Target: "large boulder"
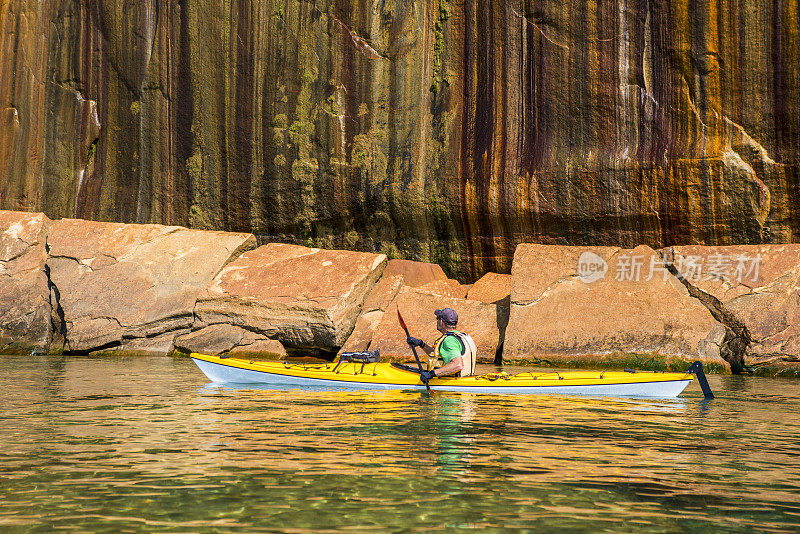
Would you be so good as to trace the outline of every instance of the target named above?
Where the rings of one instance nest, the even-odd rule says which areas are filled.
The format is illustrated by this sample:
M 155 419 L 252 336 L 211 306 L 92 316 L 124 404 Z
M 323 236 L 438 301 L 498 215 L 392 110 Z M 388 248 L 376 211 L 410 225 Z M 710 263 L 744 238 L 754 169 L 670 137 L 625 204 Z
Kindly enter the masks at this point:
M 420 291 L 443 297 L 448 297 L 462 299 L 466 296 L 468 289 L 456 280 L 450 279 L 445 279 L 427 283 L 418 287 Z
M 35 350 L 47 351 L 52 336 L 49 289 L 45 269 L 47 228 L 50 220 L 41 213 L 28 213 L 9 211 L 0 211 L 0 352 L 28 353 Z
M 414 359 L 410 348 L 406 342 L 406 335 L 398 320 L 398 307 L 411 334 L 422 339 L 431 344 L 441 335 L 436 329 L 434 310 L 449 307 L 455 309 L 459 316 L 458 330 L 470 334 L 475 341 L 478 349 L 478 362 L 493 362 L 502 343 L 501 331 L 498 325 L 498 309 L 496 305 L 456 298 L 439 296 L 414 288 L 404 287 L 384 313 L 373 335 L 369 348 L 371 350 L 378 349 L 387 360 L 396 359 L 410 361 Z M 418 349 L 421 358 L 426 358 L 425 354 Z
M 384 277 L 394 277 L 399 275 L 403 277 L 404 285 L 411 287 L 418 287 L 432 282 L 443 281 L 448 279 L 442 268 L 438 264 L 399 259 L 393 259 L 388 261 L 387 265 L 383 274 Z
M 746 327 L 751 341 L 745 357 L 745 365 L 758 366 L 788 361 L 797 362 L 800 357 L 800 245 L 746 245 L 713 247 L 705 246 L 691 246 L 671 247 L 668 251 L 677 271 L 683 275 L 688 283 L 716 298 L 720 308 L 729 312 Z
M 383 275 L 370 292 L 365 301 L 360 314 L 350 335 L 339 352 L 363 351 L 368 349 L 374 332 L 383 316 L 386 309 L 403 286 L 404 276 L 399 274 L 386 276 L 385 271 Z
M 162 354 L 170 342 L 170 336 L 187 331 L 193 325 L 193 310 L 198 295 L 231 259 L 256 246 L 255 238 L 250 234 L 191 230 L 180 227 L 155 225 L 133 225 L 67 219 L 53 222 L 49 235 L 50 257 L 47 262 L 52 282 L 59 291 L 58 307 L 62 310 L 66 331 L 65 350 L 82 352 L 116 347 L 122 349 L 135 338 L 136 352 Z M 148 339 L 152 339 L 152 352 L 148 348 Z
M 682 365 L 683 361 L 698 359 L 724 367 L 728 367 L 718 351 L 726 330 L 698 300 L 690 296 L 683 284 L 666 269 L 660 255 L 646 245 L 626 250 L 615 247 L 579 247 L 524 244 L 517 247 L 512 268 L 510 320 L 505 334 L 504 358 L 563 365 L 625 364 Z
M 369 294 L 366 300 L 352 332 L 339 352 L 358 351 L 366 351 L 371 342 L 374 333 L 383 316 L 386 309 L 393 300 L 402 287 L 424 288 L 426 292 L 460 297 L 467 293 L 457 281 L 448 279 L 442 268 L 437 264 L 397 259 L 389 260 L 381 278 Z
M 215 324 L 175 338 L 174 344 L 175 348 L 184 352 L 194 352 L 213 355 L 227 353 L 238 356 L 247 356 L 272 359 L 286 358 L 286 350 L 280 342 L 266 337 L 262 335 L 231 324 Z
M 475 300 L 486 303 L 495 305 L 497 310 L 497 322 L 500 333 L 501 340 L 505 340 L 505 333 L 508 325 L 510 310 L 511 274 L 490 273 L 486 274 L 478 280 L 470 288 L 466 297 L 469 300 Z M 502 355 L 500 351 L 494 363 L 502 363 Z
M 385 255 L 336 250 L 322 250 L 293 245 L 271 243 L 248 252 L 229 264 L 199 298 L 195 312 L 200 326 L 224 323 L 244 326 L 269 338 L 279 340 L 286 348 L 334 352 L 342 346 L 352 330 L 367 295 L 383 272 L 387 262 Z
M 489 272 L 478 280 L 471 286 L 467 294 L 466 298 L 472 300 L 477 300 L 483 302 L 509 305 L 511 288 L 511 275 L 494 273 Z

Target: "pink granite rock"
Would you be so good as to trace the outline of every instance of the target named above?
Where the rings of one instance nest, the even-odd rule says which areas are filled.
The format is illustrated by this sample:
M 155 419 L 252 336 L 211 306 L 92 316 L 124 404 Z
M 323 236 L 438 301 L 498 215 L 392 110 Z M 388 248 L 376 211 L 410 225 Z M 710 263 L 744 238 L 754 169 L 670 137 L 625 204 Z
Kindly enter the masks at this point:
M 679 246 L 664 250 L 671 256 L 677 270 L 694 286 L 718 299 L 722 307 L 730 311 L 747 329 L 752 341 L 748 349 L 746 360 L 747 364 L 785 359 L 791 361 L 800 356 L 800 244 L 783 245 L 745 245 L 712 247 L 706 246 Z
M 432 282 L 430 282 L 418 287 L 419 290 L 434 295 L 461 299 L 465 298 L 467 291 L 458 281 L 451 279 L 444 280 L 439 280 Z
M 399 309 L 412 336 L 418 337 L 431 344 L 441 335 L 436 329 L 435 310 L 446 307 L 454 308 L 459 316 L 458 330 L 468 333 L 473 337 L 478 348 L 478 362 L 494 362 L 498 348 L 503 343 L 499 326 L 497 305 L 463 299 L 439 296 L 416 289 L 407 287 L 402 289 L 380 320 L 372 338 L 369 350 L 379 349 L 383 358 L 413 361 L 413 355 L 406 341 L 406 335 L 399 323 L 397 313 Z M 418 348 L 417 353 L 424 358 L 423 354 Z
M 447 280 L 447 277 L 442 268 L 437 264 L 398 259 L 393 259 L 388 261 L 383 276 L 390 277 L 402 275 L 404 281 L 404 285 L 411 287 L 419 287 L 425 284 L 441 280 Z
M 504 359 L 545 359 L 553 363 L 595 362 L 598 356 L 629 353 L 648 354 L 667 359 L 671 357 L 688 361 L 699 359 L 725 366 L 718 350 L 725 330 L 699 301 L 691 297 L 681 282 L 666 270 L 660 256 L 654 250 L 644 246 L 626 250 L 614 247 L 577 247 L 525 244 L 517 246 L 512 271 L 510 320 L 505 334 Z
M 477 281 L 469 290 L 467 294 L 467 299 L 490 303 L 504 303 L 508 305 L 511 289 L 511 275 L 507 274 L 488 273 Z
M 385 255 L 345 251 L 314 249 L 300 246 L 271 243 L 246 253 L 226 267 L 200 297 L 195 312 L 200 324 L 228 323 L 242 326 L 273 339 L 278 339 L 285 347 L 332 352 L 339 349 L 352 331 L 364 301 L 386 266 Z
M 52 336 L 50 298 L 47 277 L 44 267 L 47 256 L 46 247 L 46 234 L 50 220 L 41 213 L 28 213 L 9 211 L 0 211 L 0 352 L 28 353 L 47 350 Z
M 250 234 L 204 231 L 157 225 L 133 225 L 66 219 L 52 223 L 48 238 L 50 257 L 47 261 L 53 282 L 60 292 L 59 304 L 63 311 L 66 328 L 66 350 L 87 351 L 123 345 L 123 340 L 139 339 L 137 351 L 146 352 L 147 339 L 190 328 L 193 322 L 193 310 L 198 295 L 230 260 L 256 245 L 255 238 Z M 162 353 L 163 338 L 154 343 L 154 353 Z
M 214 324 L 196 331 L 177 337 L 174 343 L 175 348 L 184 352 L 195 352 L 213 355 L 229 353 L 242 357 L 248 356 L 274 359 L 285 358 L 286 351 L 280 342 L 231 324 Z

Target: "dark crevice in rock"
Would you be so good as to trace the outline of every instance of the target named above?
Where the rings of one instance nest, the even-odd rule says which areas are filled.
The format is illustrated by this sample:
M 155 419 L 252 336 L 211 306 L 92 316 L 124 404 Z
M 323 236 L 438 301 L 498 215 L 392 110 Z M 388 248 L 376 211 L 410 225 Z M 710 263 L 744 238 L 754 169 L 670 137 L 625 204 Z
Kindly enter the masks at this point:
M 503 364 L 503 349 L 506 332 L 510 318 L 510 310 L 511 304 L 510 295 L 507 297 L 494 303 L 496 307 L 496 320 L 499 332 L 499 343 L 496 348 L 493 363 L 498 366 Z
M 50 308 L 51 308 L 52 346 L 60 342 L 62 351 L 69 351 L 69 344 L 67 336 L 67 325 L 63 308 L 60 302 L 60 290 L 52 280 L 50 266 L 45 262 L 43 271 L 46 277 L 48 287 Z M 50 249 L 49 244 L 45 241 L 45 250 L 49 255 Z
M 103 319 L 107 320 L 116 324 L 118 328 L 123 329 L 125 328 L 117 317 L 105 315 L 97 315 L 92 317 L 94 318 L 92 319 Z
M 666 269 L 685 286 L 690 296 L 696 299 L 707 308 L 715 320 L 722 324 L 725 328 L 726 333 L 720 347 L 720 355 L 729 363 L 734 374 L 740 374 L 747 370 L 744 361 L 746 352 L 752 341 L 748 328 L 731 313 L 719 299 L 691 284 L 674 265 L 674 253 L 671 246 L 660 253 Z
M 72 355 L 79 355 L 83 356 L 102 351 L 116 349 L 120 348 L 122 345 L 121 341 L 115 340 L 105 344 L 94 347 L 88 349 L 76 350 L 65 350 L 63 354 Z

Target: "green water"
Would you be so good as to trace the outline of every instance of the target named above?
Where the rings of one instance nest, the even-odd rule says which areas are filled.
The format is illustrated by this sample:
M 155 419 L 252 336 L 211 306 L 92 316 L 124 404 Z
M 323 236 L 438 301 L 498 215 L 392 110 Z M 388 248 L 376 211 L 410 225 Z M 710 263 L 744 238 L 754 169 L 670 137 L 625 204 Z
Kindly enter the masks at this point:
M 0 530 L 4 532 L 78 531 L 88 532 L 176 531 L 180 532 L 439 531 L 462 529 L 611 532 L 797 532 L 800 528 L 800 382 L 789 379 L 711 376 L 710 381 L 719 398 L 704 402 L 696 382 L 678 399 L 660 400 L 392 392 L 357 392 L 284 391 L 212 387 L 190 360 L 166 358 L 28 358 L 0 356 Z

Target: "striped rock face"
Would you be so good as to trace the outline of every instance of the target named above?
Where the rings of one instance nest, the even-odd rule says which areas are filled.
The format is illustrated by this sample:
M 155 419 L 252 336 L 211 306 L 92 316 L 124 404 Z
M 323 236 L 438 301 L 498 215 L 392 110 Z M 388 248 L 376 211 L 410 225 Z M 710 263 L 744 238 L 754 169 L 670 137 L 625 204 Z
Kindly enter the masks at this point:
M 242 231 L 317 247 L 359 249 L 438 263 L 462 280 L 488 272 L 509 272 L 515 246 L 521 242 L 615 246 L 792 242 L 800 238 L 800 107 L 797 2 L 681 2 L 631 0 L 546 2 L 425 0 L 417 2 L 277 2 L 152 2 L 4 0 L 0 10 L 0 208 L 44 211 L 50 218 L 73 217 Z

